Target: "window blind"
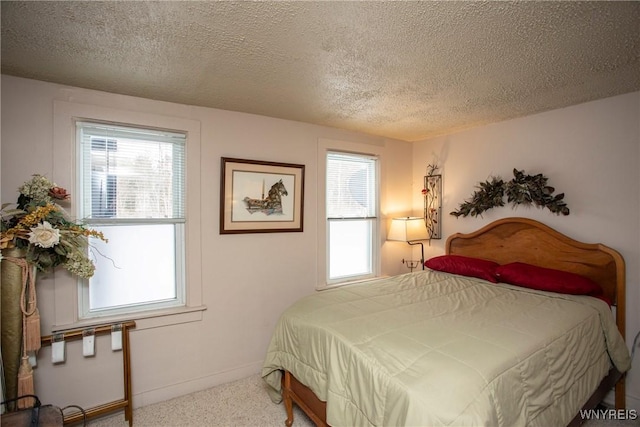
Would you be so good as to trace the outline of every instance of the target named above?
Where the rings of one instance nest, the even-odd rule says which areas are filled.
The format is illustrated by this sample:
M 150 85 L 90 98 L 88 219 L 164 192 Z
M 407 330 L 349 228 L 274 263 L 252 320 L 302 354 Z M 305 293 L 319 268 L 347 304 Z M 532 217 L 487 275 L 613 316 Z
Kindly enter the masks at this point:
M 376 218 L 376 191 L 376 157 L 344 153 L 330 152 L 327 156 L 327 201 L 327 219 L 370 218 Z
M 186 135 L 182 133 L 151 129 L 143 129 L 107 124 L 80 121 L 76 123 L 77 137 L 82 154 L 79 169 L 81 175 L 82 209 L 82 216 L 90 220 L 168 220 L 172 222 L 185 219 L 185 186 L 184 179 Z

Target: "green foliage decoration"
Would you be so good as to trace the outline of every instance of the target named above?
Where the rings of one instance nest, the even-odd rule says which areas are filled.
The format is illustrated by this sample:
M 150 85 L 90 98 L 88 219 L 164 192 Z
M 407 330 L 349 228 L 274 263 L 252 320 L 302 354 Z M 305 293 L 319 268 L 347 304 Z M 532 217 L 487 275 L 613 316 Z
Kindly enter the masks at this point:
M 553 195 L 555 189 L 547 184 L 548 179 L 541 174 L 529 175 L 514 168 L 513 172 L 514 178 L 507 182 L 498 177 L 494 177 L 484 182 L 480 182 L 470 199 L 460 204 L 459 209 L 449 214 L 457 217 L 478 216 L 491 208 L 505 206 L 504 196 L 507 195 L 507 202 L 517 206 L 521 204 L 527 206 L 533 205 L 540 208 L 547 208 L 552 212 L 558 215 L 569 215 L 570 211 L 563 199 L 564 193 Z

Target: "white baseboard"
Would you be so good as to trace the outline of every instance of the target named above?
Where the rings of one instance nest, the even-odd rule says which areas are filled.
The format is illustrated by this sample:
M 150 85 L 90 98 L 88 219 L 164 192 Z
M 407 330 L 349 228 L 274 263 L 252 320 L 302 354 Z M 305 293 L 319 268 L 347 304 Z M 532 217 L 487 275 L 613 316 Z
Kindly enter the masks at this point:
M 227 371 L 220 372 L 181 383 L 168 386 L 153 390 L 149 390 L 138 393 L 134 393 L 132 401 L 134 409 L 160 402 L 210 388 L 215 386 L 242 379 L 261 372 L 263 362 L 259 361 L 232 369 Z

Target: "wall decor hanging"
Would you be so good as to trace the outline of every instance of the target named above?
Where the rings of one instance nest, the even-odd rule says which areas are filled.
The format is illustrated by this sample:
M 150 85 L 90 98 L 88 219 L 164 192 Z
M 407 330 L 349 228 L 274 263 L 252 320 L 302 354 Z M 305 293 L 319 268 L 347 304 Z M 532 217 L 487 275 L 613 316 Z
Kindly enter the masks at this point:
M 222 157 L 221 164 L 220 221 L 220 234 L 280 232 L 303 232 L 304 165 L 229 158 Z
M 425 223 L 428 233 L 430 239 L 441 239 L 441 226 L 442 204 L 442 175 L 435 173 L 438 168 L 438 165 L 428 165 L 427 170 L 427 174 L 424 178 L 424 186 L 422 192 L 424 199 L 424 213 Z
M 504 196 L 507 195 L 507 202 L 516 206 L 521 204 L 527 206 L 532 205 L 539 208 L 546 208 L 558 215 L 569 215 L 570 211 L 563 199 L 564 193 L 553 195 L 555 189 L 547 184 L 548 178 L 541 174 L 531 175 L 525 174 L 524 170 L 520 170 L 513 169 L 514 178 L 506 182 L 499 177 L 494 177 L 484 182 L 480 182 L 470 199 L 460 204 L 459 209 L 449 214 L 457 217 L 480 216 L 484 212 L 494 207 L 505 206 Z

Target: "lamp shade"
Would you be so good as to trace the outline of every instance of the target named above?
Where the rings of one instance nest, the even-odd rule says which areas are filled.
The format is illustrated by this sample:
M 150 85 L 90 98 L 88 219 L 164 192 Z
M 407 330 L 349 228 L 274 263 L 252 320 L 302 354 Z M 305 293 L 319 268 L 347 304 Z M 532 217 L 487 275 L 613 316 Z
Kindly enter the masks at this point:
M 424 240 L 429 240 L 429 235 L 425 223 L 424 218 L 418 217 L 406 217 L 402 218 L 392 218 L 391 226 L 386 240 L 409 242 Z

